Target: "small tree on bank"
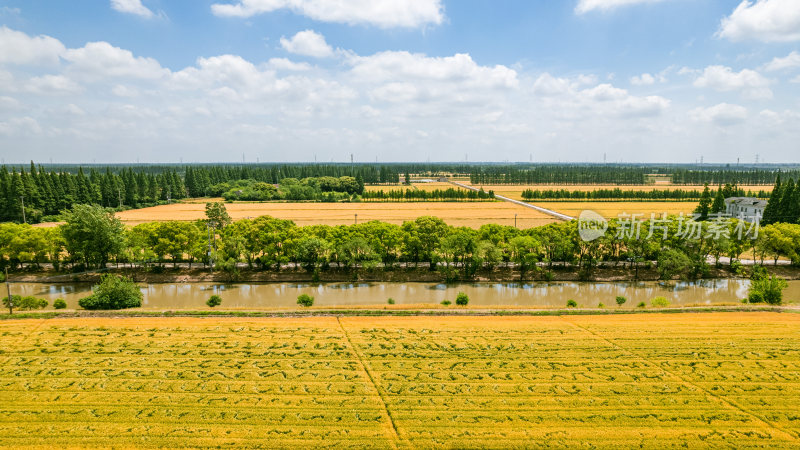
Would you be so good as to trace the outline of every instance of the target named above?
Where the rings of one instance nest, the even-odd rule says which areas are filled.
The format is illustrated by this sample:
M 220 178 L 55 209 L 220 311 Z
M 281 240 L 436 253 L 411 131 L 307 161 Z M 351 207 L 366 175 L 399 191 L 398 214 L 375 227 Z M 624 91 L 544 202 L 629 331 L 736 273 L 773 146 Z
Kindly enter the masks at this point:
M 213 308 L 220 305 L 222 302 L 222 298 L 218 295 L 213 295 L 209 297 L 209 298 L 206 302 L 207 306 Z
M 314 302 L 314 297 L 307 294 L 301 294 L 297 299 L 297 304 L 303 307 L 309 307 L 313 306 Z
M 94 287 L 92 295 L 79 300 L 79 304 L 83 309 L 92 310 L 114 310 L 141 307 L 143 295 L 140 289 L 131 279 L 111 274 L 105 274 L 101 279 L 100 284 Z

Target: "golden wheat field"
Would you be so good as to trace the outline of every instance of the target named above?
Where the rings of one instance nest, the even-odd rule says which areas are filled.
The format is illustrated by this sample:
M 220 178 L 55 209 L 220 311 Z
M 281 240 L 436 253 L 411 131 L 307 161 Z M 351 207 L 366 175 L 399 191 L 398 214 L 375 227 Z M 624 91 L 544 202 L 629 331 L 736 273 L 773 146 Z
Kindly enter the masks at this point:
M 357 216 L 358 223 L 375 220 L 398 224 L 426 215 L 439 217 L 450 225 L 477 228 L 484 224 L 495 223 L 506 225 L 514 225 L 514 215 L 517 215 L 517 226 L 526 228 L 548 224 L 556 220 L 552 217 L 528 208 L 524 208 L 505 202 L 444 202 L 374 203 L 229 203 L 225 205 L 233 220 L 257 217 L 267 215 L 282 219 L 292 220 L 300 226 L 320 224 L 331 225 L 353 224 Z M 205 205 L 201 203 L 177 203 L 147 208 L 117 212 L 117 217 L 127 225 L 156 221 L 181 220 L 187 221 L 205 218 Z
M 0 447 L 128 447 L 369 448 L 507 448 L 531 446 L 657 448 L 681 447 L 798 447 L 800 435 L 800 315 L 782 313 L 717 313 L 707 314 L 541 317 L 341 317 L 240 319 L 234 318 L 87 318 L 0 321 L 0 371 Z
M 697 208 L 699 202 L 587 202 L 583 201 L 575 202 L 538 202 L 532 201 L 530 203 L 578 218 L 583 210 L 592 210 L 607 218 L 617 218 L 621 214 L 643 214 L 642 219 L 649 219 L 652 212 L 658 217 L 665 213 L 677 215 L 681 213 L 689 214 Z

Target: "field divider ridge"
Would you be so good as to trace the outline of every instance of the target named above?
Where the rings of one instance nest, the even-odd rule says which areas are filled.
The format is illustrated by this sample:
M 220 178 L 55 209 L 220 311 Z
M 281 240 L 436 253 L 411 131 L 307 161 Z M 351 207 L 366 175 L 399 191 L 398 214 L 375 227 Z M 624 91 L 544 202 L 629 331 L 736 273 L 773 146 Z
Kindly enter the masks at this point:
M 341 318 L 337 316 L 336 319 L 342 332 L 348 343 L 350 345 L 357 360 L 366 374 L 369 381 L 375 390 L 387 419 L 391 432 L 389 441 L 393 448 L 398 448 L 396 444 L 400 439 L 399 433 L 391 413 L 388 407 L 388 404 L 381 389 L 376 382 L 372 373 L 368 366 L 364 361 L 357 347 L 353 342 L 348 332 L 341 322 Z
M 721 404 L 731 409 L 737 410 L 776 431 L 790 441 L 798 442 L 798 436 L 792 431 L 786 430 L 771 422 L 771 421 L 752 412 L 739 405 L 735 402 L 715 394 L 707 389 L 665 368 L 659 364 L 634 351 L 622 346 L 611 340 L 587 328 L 569 320 L 564 316 L 559 316 L 563 321 L 580 330 L 582 330 L 596 338 L 607 343 L 612 346 L 653 366 L 662 370 L 667 374 L 680 381 L 685 385 L 696 389 L 704 393 L 709 397 L 714 399 Z

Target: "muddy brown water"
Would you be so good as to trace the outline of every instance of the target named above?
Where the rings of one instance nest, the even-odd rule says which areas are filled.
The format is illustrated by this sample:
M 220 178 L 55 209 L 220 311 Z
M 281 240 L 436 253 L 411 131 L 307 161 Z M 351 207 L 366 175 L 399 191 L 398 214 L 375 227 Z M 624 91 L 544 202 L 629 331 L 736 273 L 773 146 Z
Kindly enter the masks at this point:
M 624 307 L 634 307 L 640 302 L 650 303 L 651 298 L 665 296 L 672 305 L 708 305 L 737 303 L 747 295 L 749 280 L 718 279 L 703 281 L 670 283 L 644 282 L 637 283 L 627 282 L 470 283 L 450 284 L 416 283 L 334 283 L 312 284 L 284 283 L 249 284 L 178 283 L 172 284 L 142 284 L 143 309 L 206 309 L 205 302 L 213 293 L 223 297 L 222 308 L 248 309 L 296 307 L 296 296 L 306 293 L 315 297 L 315 306 L 385 305 L 390 297 L 398 304 L 438 304 L 446 299 L 453 302 L 460 291 L 469 295 L 470 305 L 493 307 L 499 306 L 564 307 L 569 299 L 574 299 L 580 307 L 597 307 L 600 301 L 609 307 L 616 307 L 615 296 L 623 296 L 628 299 Z M 84 283 L 50 284 L 29 283 L 11 283 L 13 295 L 31 295 L 48 299 L 50 306 L 56 298 L 64 298 L 69 308 L 78 308 L 78 300 L 90 294 L 92 285 Z M 800 281 L 789 281 L 789 287 L 784 294 L 786 302 L 797 303 L 800 299 Z

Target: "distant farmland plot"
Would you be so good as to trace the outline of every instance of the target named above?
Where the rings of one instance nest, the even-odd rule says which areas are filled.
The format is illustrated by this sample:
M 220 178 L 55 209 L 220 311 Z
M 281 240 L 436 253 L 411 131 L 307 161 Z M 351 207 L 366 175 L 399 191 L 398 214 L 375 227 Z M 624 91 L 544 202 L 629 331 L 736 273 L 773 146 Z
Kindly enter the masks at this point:
M 377 203 L 367 202 L 365 203 L 227 203 L 226 207 L 233 220 L 237 220 L 267 215 L 282 219 L 289 219 L 301 226 L 319 224 L 332 225 L 353 224 L 357 213 L 359 223 L 374 220 L 378 220 L 398 224 L 426 215 L 439 217 L 450 225 L 477 228 L 484 224 L 495 223 L 506 225 L 513 225 L 517 214 L 517 225 L 523 229 L 547 224 L 556 221 L 552 217 L 528 208 L 524 208 L 505 202 L 443 202 Z M 145 222 L 174 220 L 187 221 L 205 218 L 205 206 L 201 203 L 176 203 L 170 205 L 166 205 L 120 212 L 116 215 L 126 224 L 133 225 Z
M 659 217 L 664 213 L 677 215 L 681 213 L 689 214 L 698 206 L 698 202 L 660 202 L 656 201 L 636 202 L 611 202 L 595 201 L 591 202 L 583 201 L 555 202 L 538 202 L 534 200 L 529 202 L 573 217 L 578 217 L 583 210 L 592 210 L 607 218 L 617 218 L 619 214 L 644 214 L 644 218 L 649 219 L 652 212 Z
M 286 319 L 180 318 L 7 320 L 0 322 L 2 420 L 0 424 L 0 444 L 10 447 L 238 447 L 282 448 L 352 447 L 361 448 L 518 448 L 534 444 L 561 448 L 796 447 L 800 444 L 800 315 L 772 313 L 720 313 L 545 317 L 326 317 Z

